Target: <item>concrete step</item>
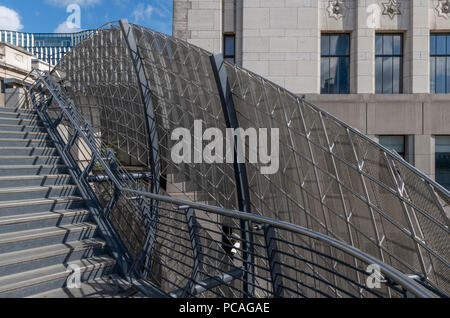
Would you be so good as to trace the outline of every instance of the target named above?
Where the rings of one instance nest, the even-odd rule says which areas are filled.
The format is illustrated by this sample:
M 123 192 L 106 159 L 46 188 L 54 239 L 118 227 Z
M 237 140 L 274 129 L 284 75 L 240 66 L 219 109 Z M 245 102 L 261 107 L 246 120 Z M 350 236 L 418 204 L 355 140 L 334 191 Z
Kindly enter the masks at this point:
M 30 296 L 29 298 L 56 298 L 60 299 L 69 298 L 144 298 L 146 297 L 128 282 L 116 274 L 113 274 L 90 281 L 81 284 L 80 288 L 68 289 L 70 288 L 61 288 Z
M 4 156 L 53 156 L 58 155 L 58 152 L 56 148 L 47 146 L 45 147 L 37 147 L 31 148 L 33 147 L 14 146 L 16 147 L 0 147 L 0 154 Z
M 90 223 L 78 223 L 76 224 L 71 224 L 55 227 L 40 228 L 36 229 L 0 234 L 0 248 L 2 254 L 21 250 L 40 247 L 48 245 L 59 244 L 68 242 L 93 238 L 97 230 L 97 225 Z
M 20 187 L 22 186 L 26 187 L 35 186 L 44 186 L 59 185 L 74 184 L 73 180 L 69 174 L 55 174 L 53 175 L 40 175 L 10 176 L 0 177 L 0 188 L 16 187 Z
M 66 287 L 68 278 L 72 275 L 72 271 L 68 270 L 69 266 L 74 266 L 79 269 L 82 281 L 93 280 L 99 278 L 103 275 L 107 275 L 113 273 L 116 264 L 115 260 L 108 256 L 98 256 L 94 257 L 75 261 L 64 264 L 59 264 L 38 269 L 7 276 L 0 278 L 0 297 L 5 298 L 10 298 L 25 297 L 55 289 Z
M 22 231 L 40 228 L 51 227 L 63 225 L 81 223 L 90 221 L 90 211 L 82 209 L 80 210 L 73 210 L 51 211 L 19 215 L 3 216 L 0 217 L 0 234 L 10 233 L 17 231 Z
M 0 165 L 49 165 L 62 164 L 63 162 L 60 156 L 6 156 L 0 155 Z
M 9 118 L 28 119 L 35 120 L 39 119 L 39 116 L 35 113 L 14 112 L 7 112 L 3 111 L 0 107 L 0 118 Z
M 0 202 L 15 200 L 29 200 L 45 198 L 53 198 L 62 197 L 75 196 L 79 195 L 78 189 L 76 185 L 67 185 L 50 186 L 40 187 L 42 186 L 34 187 L 3 188 L 0 189 Z
M 32 109 L 20 108 L 20 109 L 16 107 L 17 108 L 1 107 L 0 109 L 2 112 L 15 113 L 21 113 L 26 114 L 28 113 L 33 114 L 37 114 L 36 110 Z
M 17 125 L 37 126 L 44 127 L 40 119 L 36 119 L 16 118 L 10 118 L 2 116 L 0 116 L 0 124 Z
M 3 131 L 22 132 L 41 132 L 45 133 L 47 132 L 46 128 L 42 125 L 20 125 L 8 123 L 6 124 L 0 124 L 0 130 Z
M 20 215 L 24 214 L 37 213 L 49 211 L 56 211 L 74 209 L 85 209 L 86 205 L 83 198 L 75 196 L 73 197 L 62 197 L 41 199 L 29 200 L 21 200 L 0 202 L 0 215 L 5 216 Z
M 0 166 L 0 176 L 10 176 L 31 175 L 37 175 L 60 174 L 68 174 L 68 167 L 62 164 L 56 165 L 6 165 Z
M 49 139 L 26 139 L 6 138 L 0 138 L 0 147 L 46 147 L 51 146 L 53 145 L 53 141 Z
M 49 245 L 32 249 L 27 249 L 9 253 L 0 254 L 0 277 L 17 273 L 68 262 L 105 254 L 104 248 L 106 244 L 102 239 L 95 238 L 85 240 L 69 242 L 62 244 Z
M 6 131 L 8 130 L 3 131 L 0 127 L 0 138 L 3 139 L 37 139 L 42 140 L 40 139 L 50 140 L 49 134 L 47 132 L 43 131 L 28 132 L 26 131 Z

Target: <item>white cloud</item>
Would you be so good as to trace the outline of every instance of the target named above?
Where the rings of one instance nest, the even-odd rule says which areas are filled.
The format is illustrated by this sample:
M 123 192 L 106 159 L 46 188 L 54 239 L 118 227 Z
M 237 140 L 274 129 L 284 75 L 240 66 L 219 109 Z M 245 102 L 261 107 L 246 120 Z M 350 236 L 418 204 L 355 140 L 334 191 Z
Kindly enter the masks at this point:
M 46 2 L 52 5 L 58 6 L 61 7 L 66 7 L 71 4 L 77 4 L 81 6 L 79 7 L 87 7 L 92 6 L 98 4 L 102 2 L 102 0 L 46 0 Z
M 83 29 L 80 28 L 71 22 L 67 21 L 66 21 L 62 23 L 54 30 L 54 33 L 73 33 L 82 31 Z
M 145 21 L 150 19 L 152 14 L 155 10 L 155 8 L 154 7 L 150 5 L 146 5 L 146 7 L 143 3 L 139 3 L 133 12 L 133 21 L 135 24 L 139 24 Z
M 23 25 L 21 24 L 21 20 L 19 14 L 15 11 L 11 9 L 4 6 L 0 6 L 0 29 L 3 30 L 19 31 L 19 30 L 23 29 Z

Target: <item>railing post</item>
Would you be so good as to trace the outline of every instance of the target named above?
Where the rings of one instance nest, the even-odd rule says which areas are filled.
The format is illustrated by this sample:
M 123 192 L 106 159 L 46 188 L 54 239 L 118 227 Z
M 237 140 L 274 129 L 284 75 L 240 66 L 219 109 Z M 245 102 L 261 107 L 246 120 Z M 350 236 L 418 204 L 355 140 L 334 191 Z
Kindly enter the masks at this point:
M 283 298 L 284 292 L 283 293 L 284 288 L 281 273 L 281 264 L 279 258 L 278 252 L 278 248 L 276 238 L 275 228 L 272 226 L 264 226 L 264 236 L 266 241 L 267 255 L 269 262 L 271 278 L 273 290 L 273 294 L 275 298 Z
M 190 207 L 181 207 L 185 209 L 188 229 L 189 234 L 189 238 L 191 242 L 194 261 L 193 270 L 192 269 L 191 279 L 186 286 L 185 290 L 182 297 L 190 296 L 194 295 L 195 289 L 195 285 L 199 283 L 200 272 L 203 266 L 203 259 L 202 250 L 198 233 L 199 225 L 196 218 L 194 209 Z
M 217 86 L 227 128 L 237 129 L 239 126 L 234 103 L 226 69 L 224 65 L 223 55 L 219 54 L 210 57 L 212 67 Z M 254 264 L 253 241 L 252 229 L 249 221 L 241 220 L 241 233 L 243 256 L 242 256 L 244 268 L 243 278 L 244 284 L 244 296 L 254 296 Z M 234 167 L 239 210 L 245 212 L 251 212 L 248 180 L 245 163 L 238 163 L 238 148 L 240 144 L 236 139 L 234 142 Z

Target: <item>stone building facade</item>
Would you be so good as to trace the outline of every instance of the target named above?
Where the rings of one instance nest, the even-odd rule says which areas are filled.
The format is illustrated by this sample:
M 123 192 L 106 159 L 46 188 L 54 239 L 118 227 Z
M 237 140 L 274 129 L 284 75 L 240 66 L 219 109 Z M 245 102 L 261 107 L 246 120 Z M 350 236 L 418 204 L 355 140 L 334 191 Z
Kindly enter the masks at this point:
M 297 94 L 306 95 L 307 99 L 379 142 L 395 150 L 407 160 L 428 175 L 450 188 L 450 94 L 450 45 L 450 1 L 444 0 L 174 0 L 173 35 L 215 53 L 223 53 L 238 65 L 265 77 Z

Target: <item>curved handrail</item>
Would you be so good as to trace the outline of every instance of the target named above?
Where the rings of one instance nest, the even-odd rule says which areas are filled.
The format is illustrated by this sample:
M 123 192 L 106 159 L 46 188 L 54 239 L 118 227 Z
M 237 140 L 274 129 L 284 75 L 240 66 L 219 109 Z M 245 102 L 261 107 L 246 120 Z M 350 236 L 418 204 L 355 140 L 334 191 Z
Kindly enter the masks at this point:
M 405 289 L 417 297 L 426 298 L 436 298 L 437 296 L 412 279 L 394 268 L 363 252 L 340 241 L 319 233 L 300 226 L 266 217 L 230 209 L 222 208 L 216 206 L 212 206 L 204 204 L 146 192 L 138 191 L 126 188 L 121 188 L 121 191 L 159 201 L 192 208 L 236 218 L 242 219 L 260 224 L 273 226 L 280 229 L 286 230 L 290 232 L 307 236 L 311 238 L 317 239 L 329 245 L 339 249 L 367 263 L 378 265 L 385 276 Z

